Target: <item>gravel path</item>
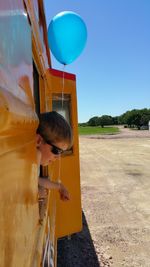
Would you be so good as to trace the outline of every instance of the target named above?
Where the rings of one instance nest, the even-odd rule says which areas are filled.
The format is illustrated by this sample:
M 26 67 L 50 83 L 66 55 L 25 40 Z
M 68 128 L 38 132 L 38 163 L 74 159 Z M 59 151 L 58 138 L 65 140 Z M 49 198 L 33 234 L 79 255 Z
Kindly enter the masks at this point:
M 83 231 L 72 236 L 71 240 L 63 239 L 58 242 L 58 267 L 138 267 L 150 267 L 150 262 L 149 258 L 150 252 L 150 181 L 149 177 L 150 169 L 150 131 L 132 131 L 122 128 L 120 134 L 113 136 L 85 136 L 80 137 L 80 153 L 81 175 L 82 200 L 83 214 Z
M 65 238 L 59 241 L 58 244 L 58 267 L 84 267 L 82 266 L 91 267 L 100 267 L 98 258 L 92 239 L 88 226 L 84 213 L 83 214 L 83 229 L 81 233 L 78 233 L 71 236 L 71 239 Z

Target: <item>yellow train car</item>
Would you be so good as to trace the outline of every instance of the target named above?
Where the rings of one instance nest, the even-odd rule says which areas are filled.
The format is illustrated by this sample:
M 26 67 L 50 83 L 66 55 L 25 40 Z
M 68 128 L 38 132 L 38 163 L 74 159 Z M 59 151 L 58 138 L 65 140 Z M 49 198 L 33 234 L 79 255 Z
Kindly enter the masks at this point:
M 52 69 L 50 55 L 47 38 L 47 31 L 44 8 L 44 4 L 42 0 L 22 0 L 18 1 L 2 0 L 0 3 L 0 34 L 1 38 L 0 43 L 0 208 L 1 212 L 0 223 L 0 267 L 42 267 L 57 266 L 57 242 L 58 238 L 69 235 L 81 231 L 82 227 L 81 205 L 78 138 L 77 117 L 76 82 L 76 75 Z M 73 147 L 65 153 L 59 161 L 52 165 L 47 167 L 41 168 L 41 175 L 50 176 L 52 180 L 57 180 L 59 176 L 69 190 L 72 199 L 66 203 L 62 203 L 59 199 L 56 191 L 50 191 L 47 199 L 40 204 L 38 198 L 38 174 L 35 137 L 38 124 L 38 115 L 43 112 L 47 112 L 52 110 L 55 110 L 62 114 L 69 122 L 73 128 L 74 142 Z M 62 103 L 62 82 L 64 83 L 63 98 L 63 106 Z

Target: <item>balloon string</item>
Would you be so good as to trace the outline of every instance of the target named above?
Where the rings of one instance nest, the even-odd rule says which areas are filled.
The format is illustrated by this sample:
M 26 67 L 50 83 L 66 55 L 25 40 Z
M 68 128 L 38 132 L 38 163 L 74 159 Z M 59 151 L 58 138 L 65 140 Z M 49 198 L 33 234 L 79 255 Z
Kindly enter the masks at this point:
M 65 69 L 65 63 L 63 66 L 63 74 L 62 87 L 62 108 L 63 110 L 63 106 L 64 96 L 64 83 Z
M 59 156 L 58 160 L 59 158 L 58 165 L 59 165 L 58 168 L 58 176 L 57 180 L 60 184 L 61 182 L 61 156 Z

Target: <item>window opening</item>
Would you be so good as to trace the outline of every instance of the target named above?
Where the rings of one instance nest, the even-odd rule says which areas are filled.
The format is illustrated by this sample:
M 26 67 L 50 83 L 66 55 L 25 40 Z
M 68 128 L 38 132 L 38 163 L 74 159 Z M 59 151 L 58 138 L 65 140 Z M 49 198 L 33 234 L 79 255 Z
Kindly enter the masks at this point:
M 33 90 L 35 106 L 35 110 L 38 116 L 40 115 L 40 101 L 39 84 L 39 74 L 36 67 L 34 60 L 33 63 Z M 41 198 L 39 195 L 39 221 L 42 225 L 47 205 L 47 197 L 45 198 Z M 42 178 L 46 178 L 48 173 L 48 169 L 49 168 L 40 166 L 39 171 L 39 176 Z M 42 189 L 39 185 L 39 190 L 43 190 Z

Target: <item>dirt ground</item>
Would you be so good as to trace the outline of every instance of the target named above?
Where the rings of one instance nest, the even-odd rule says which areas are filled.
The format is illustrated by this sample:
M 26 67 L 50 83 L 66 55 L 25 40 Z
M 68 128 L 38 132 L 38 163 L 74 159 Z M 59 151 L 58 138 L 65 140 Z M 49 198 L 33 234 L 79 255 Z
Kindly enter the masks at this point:
M 80 137 L 80 158 L 81 180 L 82 196 L 83 218 L 83 231 L 75 235 L 69 241 L 68 239 L 60 240 L 58 244 L 58 267 L 105 267 L 150 267 L 150 132 L 146 131 L 132 131 L 122 128 L 120 134 L 107 136 L 84 136 Z

